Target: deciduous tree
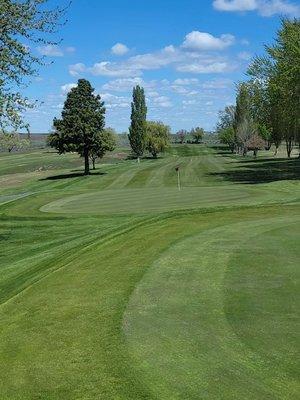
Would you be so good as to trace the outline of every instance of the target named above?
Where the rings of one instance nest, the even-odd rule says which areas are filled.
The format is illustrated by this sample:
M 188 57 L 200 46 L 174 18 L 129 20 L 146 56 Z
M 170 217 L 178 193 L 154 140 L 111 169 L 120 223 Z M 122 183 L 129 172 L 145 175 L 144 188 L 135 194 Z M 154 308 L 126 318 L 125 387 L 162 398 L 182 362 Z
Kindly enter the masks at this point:
M 49 40 L 50 35 L 54 33 L 62 22 L 61 20 L 66 8 L 44 9 L 48 0 L 0 0 L 0 129 L 4 131 L 11 127 L 15 129 L 26 126 L 21 115 L 28 107 L 32 107 L 33 103 L 31 102 L 19 92 L 18 88 L 25 85 L 27 82 L 26 78 L 36 75 L 38 66 L 44 63 L 43 58 L 35 55 L 30 44 L 51 45 L 56 45 L 56 42 Z
M 195 142 L 195 143 L 199 144 L 203 138 L 205 133 L 203 128 L 197 127 L 192 129 L 190 133 L 193 138 Z
M 110 128 L 107 128 L 103 130 L 104 131 L 98 133 L 98 136 L 94 142 L 91 148 L 90 153 L 90 158 L 92 162 L 93 171 L 94 169 L 95 171 L 95 163 L 98 158 L 102 159 L 106 152 L 112 151 L 115 149 L 116 145 L 116 133 L 114 129 Z
M 143 154 L 145 149 L 146 143 L 146 122 L 147 110 L 144 89 L 138 85 L 133 89 L 133 100 L 131 104 L 131 124 L 129 130 L 129 135 L 128 135 L 131 147 L 134 154 L 138 159 L 138 161 Z
M 152 155 L 155 159 L 159 153 L 164 152 L 169 145 L 170 141 L 170 130 L 169 126 L 165 125 L 161 122 L 147 121 L 147 129 L 146 148 Z

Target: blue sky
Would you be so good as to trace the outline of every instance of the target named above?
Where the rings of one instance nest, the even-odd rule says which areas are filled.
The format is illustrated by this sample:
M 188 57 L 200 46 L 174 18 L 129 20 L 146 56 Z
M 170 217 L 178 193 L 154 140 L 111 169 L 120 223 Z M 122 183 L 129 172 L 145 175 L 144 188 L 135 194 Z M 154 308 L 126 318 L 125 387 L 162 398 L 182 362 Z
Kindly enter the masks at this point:
M 127 131 L 130 121 L 130 106 L 132 87 L 138 83 L 145 88 L 148 108 L 148 120 L 161 120 L 175 131 L 200 126 L 208 130 L 214 129 L 219 110 L 234 102 L 235 94 L 234 83 L 244 79 L 249 60 L 255 55 L 263 53 L 263 44 L 271 43 L 279 26 L 281 15 L 300 16 L 300 2 L 284 0 L 155 0 L 148 1 L 126 0 L 74 0 L 68 12 L 68 22 L 60 31 L 59 37 L 63 39 L 59 46 L 36 46 L 32 51 L 46 56 L 49 65 L 41 68 L 39 77 L 35 78 L 25 91 L 26 95 L 43 103 L 35 109 L 28 112 L 26 116 L 33 132 L 47 132 L 51 129 L 53 117 L 59 116 L 67 91 L 82 77 L 90 80 L 97 93 L 101 94 L 107 108 L 106 125 L 115 128 L 118 132 Z

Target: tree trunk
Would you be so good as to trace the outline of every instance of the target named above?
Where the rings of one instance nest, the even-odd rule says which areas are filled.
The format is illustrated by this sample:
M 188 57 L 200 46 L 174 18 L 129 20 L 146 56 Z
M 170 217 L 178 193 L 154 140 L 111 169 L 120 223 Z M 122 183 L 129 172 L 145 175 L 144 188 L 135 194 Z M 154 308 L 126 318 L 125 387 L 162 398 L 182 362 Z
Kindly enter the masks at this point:
M 292 140 L 288 139 L 287 141 L 286 139 L 286 145 L 287 155 L 289 159 L 291 157 L 292 147 L 293 147 Z
M 89 162 L 89 154 L 88 149 L 84 149 L 84 154 L 85 166 L 85 170 L 84 174 L 87 175 L 91 174 L 90 173 Z
M 96 169 L 95 164 L 95 158 L 92 158 L 92 167 L 94 171 Z

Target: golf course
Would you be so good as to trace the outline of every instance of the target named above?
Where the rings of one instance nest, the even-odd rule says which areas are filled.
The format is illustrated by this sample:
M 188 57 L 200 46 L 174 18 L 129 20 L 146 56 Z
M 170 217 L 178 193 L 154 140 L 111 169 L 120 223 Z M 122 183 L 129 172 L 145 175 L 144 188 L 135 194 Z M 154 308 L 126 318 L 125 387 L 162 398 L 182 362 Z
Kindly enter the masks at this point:
M 0 400 L 141 400 L 233 400 L 291 400 L 299 397 L 299 347 L 300 173 L 300 162 L 296 148 L 290 159 L 283 158 L 283 148 L 274 159 L 272 150 L 259 152 L 258 157 L 233 155 L 226 147 L 201 144 L 175 144 L 156 159 L 144 157 L 140 163 L 130 158 L 128 149 L 119 147 L 104 157 L 88 177 L 83 175 L 82 158 L 72 153 L 61 155 L 48 148 L 0 154 Z

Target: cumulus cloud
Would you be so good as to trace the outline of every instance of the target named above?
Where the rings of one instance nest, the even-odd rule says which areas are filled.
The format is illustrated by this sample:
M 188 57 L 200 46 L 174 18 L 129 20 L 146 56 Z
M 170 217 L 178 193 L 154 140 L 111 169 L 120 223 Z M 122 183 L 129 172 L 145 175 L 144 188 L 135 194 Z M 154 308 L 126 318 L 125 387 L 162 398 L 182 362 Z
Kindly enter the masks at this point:
M 129 97 L 121 96 L 117 96 L 110 93 L 100 93 L 101 99 L 105 102 L 105 106 L 107 109 L 124 108 L 129 108 L 131 103 L 131 98 Z
M 182 47 L 193 51 L 212 50 L 222 50 L 233 44 L 235 39 L 233 35 L 229 34 L 222 34 L 219 38 L 205 32 L 193 31 L 186 36 L 184 41 Z
M 126 55 L 124 54 L 128 53 L 129 49 L 127 46 L 121 43 L 116 43 L 111 49 L 112 54 L 119 56 Z
M 167 67 L 174 67 L 177 71 L 199 73 L 215 73 L 224 72 L 229 68 L 224 56 L 216 52 L 223 50 L 233 44 L 235 40 L 234 36 L 229 34 L 224 34 L 219 37 L 215 37 L 209 33 L 194 31 L 185 36 L 183 43 L 179 46 L 169 45 L 155 52 L 136 55 L 121 61 L 110 61 L 106 60 L 100 61 L 87 68 L 83 63 L 78 63 L 69 67 L 69 71 L 72 76 L 77 76 L 85 72 L 91 73 L 96 76 L 102 76 L 127 79 L 138 79 L 143 73 L 143 71 L 161 69 Z
M 292 17 L 296 17 L 300 15 L 300 5 L 286 0 L 213 0 L 213 7 L 220 11 L 234 12 L 238 12 L 257 11 L 261 15 L 266 17 L 270 17 L 276 14 L 281 14 L 286 15 Z
M 85 64 L 81 63 L 77 63 L 69 66 L 69 72 L 72 76 L 76 77 L 80 75 L 87 70 Z
M 61 90 L 63 95 L 65 95 L 73 88 L 77 86 L 77 84 L 75 83 L 67 83 L 69 84 L 65 84 L 61 86 Z
M 183 65 L 178 66 L 176 69 L 180 72 L 184 72 L 200 74 L 211 73 L 220 73 L 228 71 L 232 69 L 230 65 L 228 63 L 224 62 L 217 62 L 206 65 L 200 62 L 201 63 L 191 63 Z

